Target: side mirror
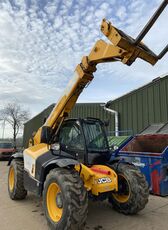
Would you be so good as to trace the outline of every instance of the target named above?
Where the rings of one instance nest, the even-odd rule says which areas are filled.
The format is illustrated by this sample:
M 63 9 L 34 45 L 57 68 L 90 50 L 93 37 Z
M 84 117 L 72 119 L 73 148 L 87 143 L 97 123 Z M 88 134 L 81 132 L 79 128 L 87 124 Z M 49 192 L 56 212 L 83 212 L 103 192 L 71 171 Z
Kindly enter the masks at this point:
M 41 135 L 41 143 L 44 143 L 49 144 L 50 139 L 51 137 L 52 132 L 52 128 L 51 128 L 47 126 L 43 126 L 42 128 Z

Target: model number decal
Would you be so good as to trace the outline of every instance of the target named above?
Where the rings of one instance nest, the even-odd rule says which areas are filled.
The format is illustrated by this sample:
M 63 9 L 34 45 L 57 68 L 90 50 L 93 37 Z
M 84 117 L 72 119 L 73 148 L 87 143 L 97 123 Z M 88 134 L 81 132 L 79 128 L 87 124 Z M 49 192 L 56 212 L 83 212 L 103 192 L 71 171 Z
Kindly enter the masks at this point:
M 98 180 L 98 184 L 111 183 L 112 181 L 110 178 L 106 177 L 102 178 L 99 178 Z

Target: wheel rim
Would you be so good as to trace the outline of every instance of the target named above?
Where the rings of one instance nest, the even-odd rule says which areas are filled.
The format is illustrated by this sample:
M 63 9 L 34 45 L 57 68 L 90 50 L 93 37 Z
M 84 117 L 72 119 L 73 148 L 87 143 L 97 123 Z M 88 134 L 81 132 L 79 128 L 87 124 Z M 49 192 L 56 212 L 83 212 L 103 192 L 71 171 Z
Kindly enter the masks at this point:
M 9 173 L 9 187 L 10 191 L 13 191 L 15 182 L 15 179 L 14 168 L 11 166 Z
M 115 200 L 116 200 L 120 203 L 125 203 L 129 200 L 130 196 L 130 186 L 128 181 L 124 175 L 122 174 L 118 174 L 118 182 L 119 188 L 117 193 L 112 193 L 113 196 Z
M 61 217 L 62 217 L 63 209 L 63 204 L 61 192 L 60 187 L 55 183 L 51 183 L 48 188 L 47 193 L 47 207 L 49 215 L 52 221 L 56 222 L 60 221 Z

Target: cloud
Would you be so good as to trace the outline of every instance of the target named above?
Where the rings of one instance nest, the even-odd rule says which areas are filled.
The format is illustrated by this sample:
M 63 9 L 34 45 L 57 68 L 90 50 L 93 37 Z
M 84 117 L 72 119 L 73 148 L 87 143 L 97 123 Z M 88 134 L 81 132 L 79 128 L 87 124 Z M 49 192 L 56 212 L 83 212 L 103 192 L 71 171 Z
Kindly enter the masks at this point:
M 156 0 L 149 3 L 149 0 L 131 0 L 127 1 L 123 0 L 116 1 L 100 0 L 82 0 L 78 1 L 68 0 L 48 0 L 44 1 L 38 0 L 16 0 L 5 0 L 0 2 L 0 106 L 9 101 L 14 99 L 30 108 L 33 115 L 39 112 L 44 108 L 58 99 L 72 75 L 75 68 L 83 56 L 88 55 L 96 40 L 101 39 L 108 40 L 100 33 L 100 25 L 102 18 L 106 18 L 111 21 L 116 26 L 135 37 L 145 24 L 157 7 L 160 1 Z M 166 57 L 154 67 L 139 60 L 129 68 L 120 63 L 103 64 L 98 66 L 98 70 L 95 74 L 95 79 L 91 86 L 85 91 L 79 99 L 79 101 L 106 101 L 122 94 L 149 81 L 153 78 L 168 71 Z M 167 41 L 168 31 L 166 27 L 168 11 L 166 10 L 159 20 L 159 21 L 145 40 L 149 46 L 154 48 L 158 52 L 164 45 Z M 100 92 L 97 88 L 100 87 Z
M 116 15 L 119 19 L 123 21 L 123 19 L 124 21 L 127 16 L 126 7 L 122 6 L 120 7 L 119 8 L 116 13 Z

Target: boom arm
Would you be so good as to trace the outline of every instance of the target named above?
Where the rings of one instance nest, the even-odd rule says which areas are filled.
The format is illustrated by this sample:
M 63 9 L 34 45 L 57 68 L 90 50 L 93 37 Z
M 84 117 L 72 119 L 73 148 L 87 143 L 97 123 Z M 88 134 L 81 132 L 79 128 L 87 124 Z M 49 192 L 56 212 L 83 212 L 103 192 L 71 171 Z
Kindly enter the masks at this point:
M 100 63 L 120 61 L 125 64 L 130 65 L 138 58 L 140 58 L 149 63 L 153 65 L 160 59 L 161 59 L 168 50 L 168 45 L 163 50 L 158 56 L 154 53 L 145 45 L 141 41 L 146 34 L 159 16 L 168 3 L 168 0 L 165 0 L 161 5 L 153 16 L 136 39 L 132 38 L 116 28 L 109 22 L 103 19 L 101 26 L 101 30 L 103 34 L 107 37 L 112 44 L 107 43 L 102 40 L 98 40 L 91 51 L 89 55 L 83 57 L 81 63 L 77 65 L 74 76 L 69 83 L 63 95 L 55 106 L 53 110 L 43 126 L 39 129 L 34 137 L 34 145 L 38 144 L 42 142 L 47 142 L 46 139 L 50 139 L 50 143 L 52 139 L 48 137 L 48 132 L 54 134 L 58 131 L 60 126 L 69 113 L 72 109 L 83 89 L 91 82 L 93 78 L 93 74 L 96 70 L 96 65 Z M 54 135 L 49 135 L 51 138 Z

